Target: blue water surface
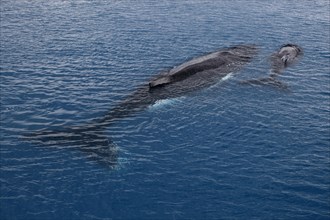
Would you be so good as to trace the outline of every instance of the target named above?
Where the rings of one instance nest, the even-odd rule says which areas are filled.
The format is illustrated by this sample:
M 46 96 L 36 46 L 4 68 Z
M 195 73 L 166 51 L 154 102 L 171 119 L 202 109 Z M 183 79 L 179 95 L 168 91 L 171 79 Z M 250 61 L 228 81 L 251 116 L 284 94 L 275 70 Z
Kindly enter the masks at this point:
M 122 1 L 88 0 L 15 0 L 2 0 L 0 4 L 1 12 L 1 65 L 1 163 L 0 220 L 103 219 L 330 219 L 330 4 L 328 0 L 301 1 L 295 0 L 264 1 L 260 0 L 201 1 L 193 0 L 174 1 L 160 0 Z M 135 116 L 118 121 L 107 129 L 107 138 L 115 143 L 118 149 L 118 165 L 110 168 L 88 159 L 85 153 L 59 146 L 56 142 L 51 146 L 40 146 L 22 138 L 24 134 L 42 129 L 75 126 L 101 117 L 139 86 L 157 74 L 192 58 L 222 48 L 240 44 L 255 44 L 260 48 L 257 57 L 238 73 L 210 88 L 173 100 L 160 102 Z M 296 64 L 288 69 L 278 78 L 290 88 L 285 91 L 268 86 L 242 86 L 239 81 L 267 76 L 270 68 L 269 57 L 285 43 L 296 43 L 304 49 L 304 57 Z

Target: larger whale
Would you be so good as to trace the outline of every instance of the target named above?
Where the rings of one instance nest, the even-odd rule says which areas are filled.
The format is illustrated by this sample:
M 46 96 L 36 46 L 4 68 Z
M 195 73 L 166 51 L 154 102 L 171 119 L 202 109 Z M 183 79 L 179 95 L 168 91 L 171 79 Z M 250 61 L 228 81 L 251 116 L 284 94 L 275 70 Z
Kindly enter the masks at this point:
M 217 83 L 229 74 L 240 70 L 256 56 L 258 48 L 254 45 L 238 45 L 213 52 L 193 59 L 158 75 L 139 87 L 136 91 L 116 106 L 108 111 L 103 117 L 80 126 L 67 128 L 59 131 L 55 131 L 43 130 L 27 136 L 36 140 L 41 141 L 41 145 L 54 145 L 54 141 L 59 145 L 68 147 L 82 151 L 87 152 L 90 158 L 108 166 L 115 166 L 117 162 L 117 149 L 114 143 L 104 134 L 104 130 L 115 121 L 135 114 L 145 109 L 160 100 L 183 96 L 191 93 L 211 86 Z

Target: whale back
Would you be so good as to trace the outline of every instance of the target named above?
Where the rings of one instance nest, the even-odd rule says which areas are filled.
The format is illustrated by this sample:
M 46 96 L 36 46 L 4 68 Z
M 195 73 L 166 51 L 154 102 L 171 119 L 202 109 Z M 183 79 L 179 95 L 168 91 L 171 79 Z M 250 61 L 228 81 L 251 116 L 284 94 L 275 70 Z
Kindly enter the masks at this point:
M 241 45 L 233 47 L 221 50 L 199 57 L 193 59 L 178 66 L 173 68 L 165 74 L 159 76 L 155 79 L 149 82 L 150 89 L 172 83 L 184 80 L 196 74 L 202 73 L 206 71 L 212 71 L 220 73 L 222 72 L 229 73 L 228 71 L 223 71 L 230 66 L 239 69 L 240 66 L 250 61 L 256 53 L 256 46 L 252 45 Z

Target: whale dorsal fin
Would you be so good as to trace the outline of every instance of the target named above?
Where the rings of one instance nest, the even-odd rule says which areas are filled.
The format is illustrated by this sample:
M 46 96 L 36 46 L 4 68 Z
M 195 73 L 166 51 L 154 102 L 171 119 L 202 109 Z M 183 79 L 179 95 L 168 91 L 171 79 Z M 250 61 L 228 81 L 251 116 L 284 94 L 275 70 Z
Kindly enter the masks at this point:
M 149 82 L 149 88 L 152 88 L 162 86 L 171 82 L 171 77 L 169 76 L 163 76 L 161 77 L 156 79 Z

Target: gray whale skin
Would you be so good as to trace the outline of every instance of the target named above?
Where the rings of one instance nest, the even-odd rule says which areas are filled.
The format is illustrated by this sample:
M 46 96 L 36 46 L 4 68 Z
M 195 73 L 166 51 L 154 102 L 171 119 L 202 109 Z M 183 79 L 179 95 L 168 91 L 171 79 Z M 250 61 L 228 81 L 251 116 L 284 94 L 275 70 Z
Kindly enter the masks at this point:
M 242 45 L 233 47 L 218 51 L 193 59 L 178 66 L 170 70 L 166 73 L 149 82 L 150 89 L 152 88 L 184 80 L 196 74 L 201 77 L 206 77 L 206 80 L 209 80 L 209 77 L 213 78 L 222 77 L 229 73 L 233 71 L 237 71 L 245 64 L 250 61 L 252 57 L 256 54 L 256 47 L 253 45 Z

